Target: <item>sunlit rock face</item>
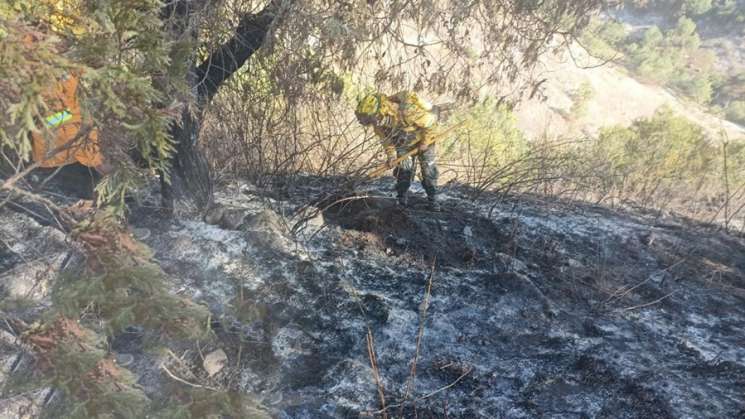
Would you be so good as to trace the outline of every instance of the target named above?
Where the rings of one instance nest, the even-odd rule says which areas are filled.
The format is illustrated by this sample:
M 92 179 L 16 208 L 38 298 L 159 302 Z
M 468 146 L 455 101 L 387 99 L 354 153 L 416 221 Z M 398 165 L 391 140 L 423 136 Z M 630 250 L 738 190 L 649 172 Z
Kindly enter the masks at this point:
M 215 339 L 203 353 L 222 348 L 228 359 L 211 383 L 255 395 L 276 418 L 356 417 L 382 410 L 381 394 L 390 417 L 512 418 L 557 417 L 643 418 L 736 417 L 745 411 L 745 241 L 736 237 L 707 232 L 673 219 L 663 220 L 566 202 L 541 203 L 528 197 L 489 205 L 473 204 L 459 188 L 445 192 L 443 213 L 427 212 L 425 199 L 416 195 L 408 209 L 396 207 L 384 183 L 371 186 L 364 199 L 321 203 L 322 215 L 302 206 L 318 190 L 298 189 L 282 201 L 264 197 L 251 185 L 233 185 L 217 194 L 217 202 L 241 214 L 230 230 L 188 216 L 170 224 L 144 215 L 131 220 L 153 231 L 146 241 L 171 280 L 172 290 L 209 306 Z M 156 394 L 167 381 L 138 339 L 119 339 L 115 349 L 134 354 L 133 370 L 148 393 Z M 20 239 L 13 239 L 0 264 L 19 266 L 14 257 Z M 4 212 L 0 229 L 7 231 L 21 218 Z M 198 353 L 192 350 L 193 362 L 201 364 Z

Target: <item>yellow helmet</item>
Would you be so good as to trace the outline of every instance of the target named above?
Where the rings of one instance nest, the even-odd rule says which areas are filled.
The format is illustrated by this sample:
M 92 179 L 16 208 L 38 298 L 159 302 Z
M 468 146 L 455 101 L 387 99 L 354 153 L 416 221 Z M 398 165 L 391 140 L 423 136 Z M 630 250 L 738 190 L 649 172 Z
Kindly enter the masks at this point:
M 371 123 L 380 111 L 382 99 L 380 94 L 368 94 L 358 101 L 357 107 L 355 111 L 355 114 L 360 122 L 366 125 Z

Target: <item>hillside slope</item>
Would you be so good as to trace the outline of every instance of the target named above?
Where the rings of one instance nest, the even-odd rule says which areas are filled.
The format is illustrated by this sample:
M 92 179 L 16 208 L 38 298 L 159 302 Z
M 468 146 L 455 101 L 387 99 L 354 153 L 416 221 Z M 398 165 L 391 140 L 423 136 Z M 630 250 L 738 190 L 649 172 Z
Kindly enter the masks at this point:
M 624 69 L 611 63 L 599 66 L 599 60 L 591 57 L 579 46 L 574 46 L 571 52 L 563 51 L 554 55 L 543 57 L 534 75 L 538 80 L 547 79 L 542 85 L 543 94 L 520 103 L 516 109 L 518 125 L 529 137 L 536 138 L 548 133 L 552 136 L 587 134 L 594 135 L 602 128 L 618 124 L 626 126 L 636 119 L 651 116 L 660 106 L 668 106 L 677 113 L 700 125 L 715 139 L 719 139 L 720 130 L 724 130 L 731 139 L 745 138 L 745 128 L 710 113 L 699 104 L 680 98 L 663 87 L 642 83 L 634 78 Z M 595 94 L 587 101 L 585 114 L 579 117 L 573 116 L 571 110 L 573 103 L 571 93 L 584 83 L 589 83 Z
M 470 203 L 465 188 L 447 190 L 443 213 L 429 213 L 420 197 L 408 210 L 393 206 L 387 179 L 358 192 L 362 197 L 328 205 L 323 215 L 305 211 L 306 217 L 283 218 L 326 189 L 324 181 L 310 178 L 302 189 L 290 190 L 281 201 L 248 184 L 235 184 L 218 192 L 218 201 L 230 209 L 231 221 L 222 228 L 188 217 L 166 224 L 144 209 L 137 210 L 131 220 L 153 232 L 145 241 L 170 277 L 172 290 L 210 307 L 215 338 L 180 357 L 193 384 L 253 394 L 276 418 L 356 417 L 381 410 L 380 394 L 369 358 L 369 343 L 374 347 L 382 392 L 391 415 L 462 418 L 533 417 L 664 418 L 737 417 L 745 412 L 745 239 L 708 232 L 683 222 L 565 202 L 546 203 L 524 196 L 490 205 Z M 24 215 L 0 210 L 0 232 L 4 241 L 0 259 L 5 296 L 27 296 L 37 308 L 16 314 L 32 319 L 48 301 L 50 288 L 67 252 L 59 234 Z M 129 368 L 147 393 L 155 398 L 179 384 L 159 368 L 164 359 L 144 346 L 135 327 L 132 332 L 111 340 L 111 350 L 135 357 Z M 0 341 L 4 378 L 20 365 L 34 365 L 12 338 Z M 51 409 L 60 396 L 0 400 L 0 416 L 7 417 L 45 399 Z M 227 366 L 210 378 L 203 370 L 201 356 L 219 348 L 227 355 Z M 36 287 L 27 287 L 29 278 L 38 278 Z M 159 343 L 169 348 L 176 344 L 166 339 Z

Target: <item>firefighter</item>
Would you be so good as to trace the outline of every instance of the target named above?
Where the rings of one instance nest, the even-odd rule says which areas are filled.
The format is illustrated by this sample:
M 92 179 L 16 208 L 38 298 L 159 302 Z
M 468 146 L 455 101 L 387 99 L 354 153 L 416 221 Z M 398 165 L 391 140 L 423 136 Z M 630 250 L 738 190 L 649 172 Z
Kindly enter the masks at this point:
M 436 164 L 436 152 L 433 140 L 437 119 L 432 105 L 410 91 L 403 91 L 391 96 L 378 93 L 365 95 L 358 103 L 355 113 L 358 120 L 363 126 L 372 126 L 375 133 L 380 139 L 388 158 L 389 163 L 406 154 L 416 147 L 416 153 L 410 158 L 402 160 L 394 169 L 393 173 L 396 180 L 396 188 L 398 203 L 405 207 L 408 203 L 408 192 L 416 170 L 415 165 L 418 159 L 421 170 L 422 184 L 427 194 L 430 210 L 440 211 L 437 193 L 438 170 Z

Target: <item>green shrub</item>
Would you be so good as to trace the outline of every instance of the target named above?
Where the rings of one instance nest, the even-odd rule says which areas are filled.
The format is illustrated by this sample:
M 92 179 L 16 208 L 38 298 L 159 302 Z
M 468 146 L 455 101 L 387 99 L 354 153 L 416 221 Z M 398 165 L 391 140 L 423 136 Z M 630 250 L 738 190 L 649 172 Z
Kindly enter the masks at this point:
M 684 0 L 681 8 L 682 12 L 688 16 L 698 16 L 704 14 L 708 12 L 712 9 L 713 5 L 712 0 Z
M 144 245 L 132 239 L 110 211 L 100 210 L 92 220 L 85 220 L 75 227 L 72 234 L 86 249 L 87 263 L 84 270 L 76 275 L 66 274 L 55 285 L 52 296 L 55 306 L 67 317 L 76 318 L 85 310 L 93 309 L 97 314 L 96 324 L 101 326 L 107 335 L 113 335 L 132 325 L 144 326 L 152 330 L 157 330 L 170 337 L 193 339 L 203 338 L 207 332 L 208 309 L 192 301 L 169 292 L 166 276 L 157 263 L 153 262 L 150 250 Z
M 597 190 L 607 194 L 613 191 L 618 195 L 639 199 L 650 199 L 655 196 L 675 194 L 685 190 L 695 190 L 698 181 L 714 172 L 715 167 L 712 159 L 716 152 L 709 143 L 704 132 L 700 127 L 681 117 L 677 116 L 668 108 L 662 108 L 654 116 L 637 120 L 629 127 L 612 127 L 603 130 L 598 139 L 589 152 L 590 160 L 603 167 L 599 172 Z
M 595 91 L 589 82 L 585 81 L 576 89 L 570 94 L 573 102 L 570 112 L 573 118 L 581 118 L 586 115 L 588 102 L 595 96 Z
M 23 335 L 24 342 L 34 350 L 38 368 L 44 377 L 43 381 L 61 390 L 65 397 L 65 401 L 52 412 L 45 412 L 44 417 L 65 418 L 102 418 L 106 417 L 133 418 L 145 417 L 150 399 L 136 383 L 136 377 L 127 370 L 118 366 L 112 358 L 107 355 L 107 342 L 102 336 L 89 329 L 82 326 L 79 321 L 56 314 Z
M 681 51 L 689 52 L 697 50 L 701 44 L 701 40 L 697 32 L 697 27 L 694 21 L 687 17 L 681 17 L 678 21 L 677 26 L 666 34 L 669 45 Z
M 724 105 L 739 101 L 745 100 L 745 72 L 740 73 L 727 78 L 721 79 L 717 85 L 716 92 L 717 102 Z
M 680 17 L 676 27 L 664 33 L 656 26 L 647 30 L 640 41 L 627 46 L 627 65 L 638 75 L 646 80 L 665 85 L 702 104 L 709 104 L 714 96 L 715 86 L 719 84 L 722 76 L 714 72 L 714 64 L 716 57 L 713 52 L 700 49 L 701 41 L 696 29 L 696 25 L 689 17 Z
M 707 74 L 691 74 L 687 72 L 682 72 L 672 81 L 671 85 L 685 95 L 698 102 L 703 104 L 707 104 L 711 102 L 714 89 L 713 87 L 712 80 Z
M 713 13 L 722 24 L 740 24 L 745 22 L 745 10 L 742 6 L 738 5 L 738 0 L 719 0 L 714 7 Z
M 614 20 L 603 20 L 595 17 L 582 34 L 580 38 L 580 43 L 592 56 L 607 60 L 616 57 L 622 49 L 628 34 L 623 24 Z
M 492 99 L 488 99 L 451 118 L 451 125 L 462 124 L 451 136 L 440 143 L 440 152 L 443 160 L 450 160 L 458 172 L 465 177 L 465 182 L 478 187 L 495 186 L 511 182 L 513 177 L 502 170 L 518 161 L 528 151 L 529 145 L 526 139 L 517 126 L 515 116 L 507 106 Z M 448 162 L 442 166 L 447 167 Z
M 495 100 L 489 99 L 471 108 L 467 111 L 453 117 L 453 124 L 463 123 L 462 127 L 456 130 L 451 139 L 443 142 L 444 156 L 462 151 L 466 147 L 473 153 L 486 156 L 486 160 L 489 164 L 496 165 L 502 164 L 520 154 L 526 149 L 526 141 L 522 133 L 516 126 L 516 118 L 507 106 L 498 104 Z
M 731 103 L 726 107 L 725 114 L 727 119 L 738 124 L 745 125 L 745 101 L 736 101 Z
M 626 4 L 637 9 L 646 10 L 653 10 L 659 13 L 664 13 L 668 16 L 684 16 L 695 17 L 709 12 L 714 7 L 713 0 L 627 0 Z
M 629 45 L 627 49 L 628 55 L 628 63 L 637 74 L 648 80 L 662 84 L 667 83 L 672 77 L 676 69 L 679 68 L 679 54 L 674 50 L 669 47 L 669 43 L 663 33 L 656 25 L 646 30 L 640 42 Z

